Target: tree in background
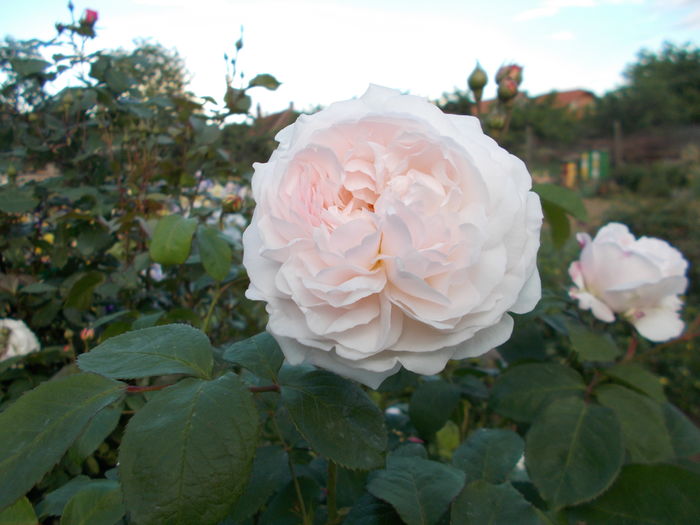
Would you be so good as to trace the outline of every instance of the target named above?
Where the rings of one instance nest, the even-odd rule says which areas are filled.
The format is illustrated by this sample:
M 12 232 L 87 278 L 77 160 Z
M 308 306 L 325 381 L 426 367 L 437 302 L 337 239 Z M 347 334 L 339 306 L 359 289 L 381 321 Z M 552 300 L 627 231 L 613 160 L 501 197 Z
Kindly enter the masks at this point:
M 619 120 L 626 131 L 635 131 L 658 126 L 700 124 L 700 48 L 691 44 L 677 45 L 666 42 L 658 53 L 647 50 L 640 51 L 636 62 L 628 66 L 625 72 L 626 85 L 605 95 L 599 103 L 596 120 L 599 129 L 608 129 L 611 121 Z

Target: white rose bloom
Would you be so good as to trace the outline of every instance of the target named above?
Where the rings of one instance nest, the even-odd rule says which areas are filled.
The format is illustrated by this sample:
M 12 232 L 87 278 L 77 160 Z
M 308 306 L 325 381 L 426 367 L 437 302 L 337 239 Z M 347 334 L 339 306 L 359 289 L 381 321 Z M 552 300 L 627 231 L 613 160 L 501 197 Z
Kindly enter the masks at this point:
M 652 341 L 664 341 L 679 336 L 685 327 L 678 313 L 683 304 L 678 296 L 686 290 L 688 282 L 685 276 L 688 264 L 679 251 L 661 239 L 642 237 L 637 240 L 624 224 L 610 223 L 599 230 L 594 239 L 585 233 L 578 234 L 577 238 L 582 248 L 580 259 L 570 264 L 569 273 L 576 286 L 569 291 L 570 296 L 578 300 L 580 309 L 590 309 L 595 317 L 606 322 L 613 322 L 617 313 L 632 323 L 641 335 Z
M 0 319 L 0 360 L 8 359 L 12 357 L 21 356 L 40 349 L 39 341 L 35 335 L 27 326 L 23 321 L 11 319 Z
M 425 99 L 372 85 L 361 98 L 336 103 L 313 115 L 304 115 L 276 136 L 280 144 L 267 163 L 255 165 L 252 189 L 257 204 L 251 224 L 243 234 L 244 260 L 251 282 L 246 297 L 267 302 L 268 331 L 276 338 L 290 364 L 308 362 L 375 387 L 402 367 L 421 374 L 438 374 L 450 359 L 476 357 L 505 342 L 511 336 L 513 321 L 507 312 L 524 313 L 533 309 L 540 297 L 540 281 L 536 266 L 542 215 L 539 197 L 531 190 L 531 178 L 524 164 L 483 134 L 477 118 L 444 114 Z

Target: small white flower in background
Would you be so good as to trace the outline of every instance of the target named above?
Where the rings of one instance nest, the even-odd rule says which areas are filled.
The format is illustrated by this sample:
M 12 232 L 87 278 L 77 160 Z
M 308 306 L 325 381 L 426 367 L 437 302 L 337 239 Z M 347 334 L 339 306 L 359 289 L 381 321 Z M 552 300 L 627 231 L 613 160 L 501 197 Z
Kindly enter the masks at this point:
M 624 224 L 610 223 L 599 230 L 594 239 L 585 233 L 578 233 L 577 238 L 582 248 L 580 259 L 569 266 L 569 273 L 576 286 L 569 290 L 570 297 L 578 300 L 580 309 L 590 309 L 596 318 L 606 322 L 614 322 L 616 313 L 628 320 L 642 336 L 652 341 L 664 341 L 679 336 L 685 328 L 679 314 L 683 302 L 678 296 L 686 290 L 688 282 L 685 276 L 688 264 L 679 251 L 661 239 L 645 237 L 636 239 Z
M 150 267 L 148 271 L 150 278 L 156 282 L 160 282 L 165 279 L 165 275 L 163 271 L 162 266 L 158 263 L 153 263 Z
M 531 191 L 531 178 L 524 164 L 482 133 L 478 118 L 445 114 L 425 99 L 372 85 L 361 98 L 336 103 L 313 115 L 304 115 L 277 135 L 280 145 L 266 164 L 255 164 L 252 188 L 256 204 L 252 222 L 243 235 L 244 263 L 251 281 L 246 297 L 267 302 L 268 331 L 275 337 L 290 364 L 308 362 L 374 387 L 402 367 L 429 376 L 442 371 L 448 360 L 476 357 L 507 341 L 514 323 L 507 312 L 524 313 L 533 309 L 540 297 L 540 278 L 535 264 L 543 212 L 537 195 Z
M 35 335 L 27 326 L 23 321 L 11 319 L 0 319 L 0 360 L 8 359 L 12 357 L 21 356 L 40 349 L 39 341 Z

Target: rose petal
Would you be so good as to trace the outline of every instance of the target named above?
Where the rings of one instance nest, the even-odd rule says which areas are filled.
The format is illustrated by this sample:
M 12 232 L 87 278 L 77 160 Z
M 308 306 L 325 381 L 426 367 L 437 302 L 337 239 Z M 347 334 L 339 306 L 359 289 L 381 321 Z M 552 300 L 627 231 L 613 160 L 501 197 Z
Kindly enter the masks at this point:
M 630 321 L 642 336 L 652 341 L 659 342 L 670 340 L 681 335 L 685 326 L 678 313 L 672 309 L 658 308 L 650 308 L 637 311 L 631 316 Z

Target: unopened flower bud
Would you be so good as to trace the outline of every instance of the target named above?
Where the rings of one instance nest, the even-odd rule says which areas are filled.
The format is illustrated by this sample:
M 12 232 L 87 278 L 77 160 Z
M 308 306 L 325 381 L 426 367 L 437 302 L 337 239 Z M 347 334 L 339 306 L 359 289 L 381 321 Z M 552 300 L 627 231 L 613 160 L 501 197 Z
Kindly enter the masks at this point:
M 516 65 L 512 65 L 510 70 L 509 77 L 510 78 L 511 78 L 515 81 L 518 86 L 522 83 L 523 75 L 522 77 L 522 72 L 523 68 L 520 66 Z
M 98 19 L 98 12 L 90 9 L 86 9 L 80 23 L 90 26 L 94 25 Z
M 239 195 L 233 194 L 225 197 L 222 203 L 222 211 L 225 213 L 237 213 L 242 209 L 243 205 L 243 199 Z
M 499 100 L 505 103 L 510 101 L 515 98 L 518 93 L 518 86 L 515 80 L 514 80 L 506 76 L 499 84 L 497 93 Z
M 505 79 L 509 79 L 513 80 L 518 87 L 522 81 L 522 73 L 523 67 L 516 64 L 508 64 L 510 65 L 505 65 L 500 68 L 499 69 L 496 75 L 496 79 L 497 83 L 501 84 Z
M 93 339 L 95 335 L 94 329 L 92 328 L 85 328 L 81 330 L 80 335 L 80 339 L 84 341 L 87 341 Z
M 474 92 L 481 91 L 488 82 L 488 77 L 485 71 L 481 67 L 478 61 L 475 68 L 469 76 L 468 81 L 469 88 Z

